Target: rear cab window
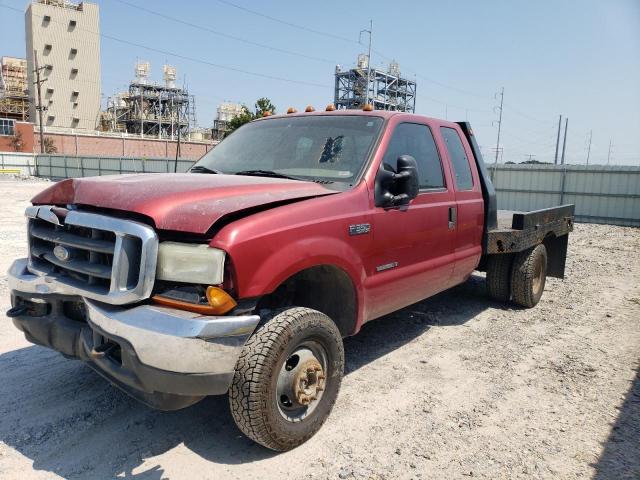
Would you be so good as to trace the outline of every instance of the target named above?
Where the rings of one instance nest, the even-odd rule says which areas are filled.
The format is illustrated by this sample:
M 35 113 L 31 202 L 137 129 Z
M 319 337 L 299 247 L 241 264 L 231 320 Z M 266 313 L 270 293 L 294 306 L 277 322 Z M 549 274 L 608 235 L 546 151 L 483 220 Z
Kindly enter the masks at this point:
M 440 127 L 442 136 L 451 161 L 455 177 L 456 189 L 460 191 L 473 189 L 473 177 L 468 157 L 466 153 L 458 132 L 454 129 L 449 127 Z
M 433 136 L 429 127 L 423 124 L 411 123 L 401 123 L 396 126 L 382 161 L 385 169 L 394 171 L 399 155 L 410 155 L 416 160 L 418 172 L 420 190 L 445 189 L 445 183 L 441 160 Z

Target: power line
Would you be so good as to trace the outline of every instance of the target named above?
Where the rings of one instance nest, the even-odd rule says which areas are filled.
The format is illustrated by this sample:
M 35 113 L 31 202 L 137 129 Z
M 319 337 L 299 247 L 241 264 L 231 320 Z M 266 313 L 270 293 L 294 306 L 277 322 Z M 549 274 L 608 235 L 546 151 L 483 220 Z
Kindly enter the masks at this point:
M 204 31 L 220 36 L 230 38 L 237 41 L 278 52 L 322 62 L 336 64 L 338 61 L 291 51 L 249 40 L 220 32 L 207 27 L 190 22 L 143 7 L 124 0 L 114 0 L 120 3 L 128 6 L 186 26 Z M 337 36 L 305 27 L 282 20 L 278 19 L 224 0 L 219 0 L 220 2 L 234 7 L 246 12 L 266 18 L 296 28 L 314 33 L 331 37 Z M 453 91 L 483 99 L 488 99 L 485 96 L 454 87 L 448 85 L 415 72 L 410 69 L 406 69 L 406 71 L 413 74 L 417 77 L 428 82 Z M 424 96 L 426 98 L 433 101 L 456 108 L 478 112 L 488 112 L 491 110 L 475 109 L 453 105 L 447 102 Z M 392 59 L 375 49 L 371 49 L 372 52 L 379 56 L 391 61 Z M 351 40 L 344 37 L 336 37 L 340 39 L 355 44 L 360 44 L 360 41 Z M 368 30 L 363 30 L 362 32 L 368 32 Z M 372 63 L 369 58 L 369 65 Z
M 312 33 L 330 38 L 336 39 L 350 43 L 359 43 L 352 39 L 330 33 L 317 30 L 308 27 L 283 20 L 242 6 L 226 0 L 217 0 L 218 2 L 235 8 L 270 20 L 294 28 Z
M 220 3 L 231 6 L 242 11 L 294 28 L 323 36 L 340 40 L 349 43 L 353 43 L 360 44 L 360 42 L 349 38 L 322 31 L 317 30 L 265 14 L 261 12 L 247 8 L 227 0 L 216 0 Z M 465 90 L 448 85 L 423 75 L 410 69 L 405 70 L 426 81 L 447 89 L 468 95 L 489 100 L 487 96 Z M 392 61 L 392 58 L 373 48 L 372 52 L 388 61 Z
M 543 124 L 548 125 L 553 125 L 548 121 L 542 120 L 520 111 L 509 105 L 505 105 L 505 107 L 509 109 L 509 111 L 515 113 L 515 114 L 527 119 Z
M 304 58 L 325 63 L 329 63 L 333 64 L 338 63 L 334 60 L 328 59 L 305 54 L 276 47 L 221 32 L 202 25 L 194 23 L 144 7 L 134 4 L 124 0 L 115 0 L 115 1 L 128 6 L 173 22 L 210 33 L 218 36 L 227 38 L 250 45 L 255 46 L 277 52 Z
M 215 63 L 169 51 L 141 44 L 103 33 L 100 33 L 83 28 L 84 31 L 98 35 L 103 38 L 131 46 L 141 48 L 146 50 L 205 65 L 212 67 L 258 77 L 290 83 L 321 88 L 333 88 L 327 85 L 304 81 L 291 79 L 247 70 L 235 67 Z M 0 3 L 1 7 L 23 14 L 21 10 Z M 42 18 L 42 15 L 35 15 L 33 16 Z M 55 21 L 53 18 L 51 21 Z

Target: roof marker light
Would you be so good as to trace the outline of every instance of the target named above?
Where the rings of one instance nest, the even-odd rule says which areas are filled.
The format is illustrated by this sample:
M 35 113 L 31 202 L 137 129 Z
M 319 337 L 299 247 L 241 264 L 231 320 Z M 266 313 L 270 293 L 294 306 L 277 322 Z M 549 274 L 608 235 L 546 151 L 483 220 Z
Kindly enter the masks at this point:
M 315 110 L 315 109 L 312 105 L 308 105 L 305 109 L 305 112 L 314 112 Z
M 328 104 L 325 109 L 325 111 L 335 111 L 336 109 L 335 105 L 333 104 Z
M 363 111 L 367 111 L 367 112 L 375 110 L 374 109 L 372 104 L 365 104 L 363 107 Z
M 297 113 L 297 110 L 293 107 L 289 107 L 287 111 L 287 114 L 292 114 Z

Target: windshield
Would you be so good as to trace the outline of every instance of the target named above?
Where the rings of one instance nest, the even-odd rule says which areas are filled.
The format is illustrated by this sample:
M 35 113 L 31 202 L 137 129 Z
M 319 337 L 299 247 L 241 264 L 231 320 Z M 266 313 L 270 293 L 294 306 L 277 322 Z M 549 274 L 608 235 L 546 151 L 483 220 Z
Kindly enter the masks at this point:
M 354 184 L 380 131 L 383 119 L 379 117 L 354 115 L 326 115 L 276 118 L 250 123 L 242 127 L 232 134 L 200 159 L 196 166 L 222 173 L 230 174 L 256 172 L 272 172 L 297 179 L 317 181 L 329 183 L 338 182 Z

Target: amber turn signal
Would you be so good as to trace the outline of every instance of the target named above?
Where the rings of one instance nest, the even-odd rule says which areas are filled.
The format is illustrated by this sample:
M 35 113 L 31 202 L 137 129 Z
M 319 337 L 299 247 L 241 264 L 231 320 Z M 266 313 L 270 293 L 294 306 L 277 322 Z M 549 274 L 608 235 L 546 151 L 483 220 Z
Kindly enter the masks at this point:
M 211 307 L 215 309 L 216 314 L 223 314 L 228 312 L 237 306 L 237 303 L 229 294 L 219 287 L 209 286 L 206 291 L 206 297 Z
M 325 111 L 335 111 L 336 109 L 335 105 L 333 104 L 328 104 L 325 109 Z
M 293 107 L 289 107 L 287 111 L 287 114 L 290 114 L 297 113 L 297 110 Z
M 363 111 L 373 111 L 373 109 L 374 109 L 372 104 L 365 104 L 363 107 Z
M 315 110 L 313 106 L 309 105 L 305 108 L 305 112 L 314 112 Z
M 215 308 L 207 304 L 198 304 L 174 299 L 155 294 L 151 299 L 155 303 L 164 306 L 181 310 L 189 311 L 203 315 L 214 315 L 219 313 Z
M 204 315 L 222 315 L 230 311 L 236 307 L 237 303 L 227 292 L 217 287 L 209 286 L 206 291 L 206 296 L 208 304 L 201 304 L 188 302 L 167 297 L 160 295 L 155 295 L 151 298 L 153 302 L 163 306 L 188 311 Z

